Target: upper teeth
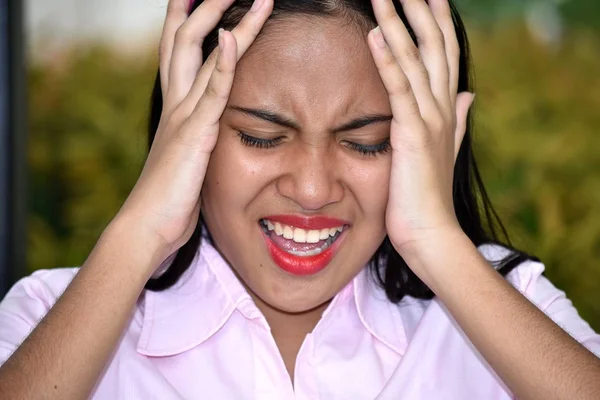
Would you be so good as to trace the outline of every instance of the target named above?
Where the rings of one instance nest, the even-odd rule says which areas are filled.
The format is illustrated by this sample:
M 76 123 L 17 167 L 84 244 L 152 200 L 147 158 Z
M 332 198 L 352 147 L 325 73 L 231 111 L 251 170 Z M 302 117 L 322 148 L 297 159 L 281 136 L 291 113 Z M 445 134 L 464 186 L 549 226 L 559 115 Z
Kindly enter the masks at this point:
M 268 220 L 264 220 L 269 231 L 274 231 L 276 235 L 292 240 L 298 243 L 317 243 L 321 240 L 325 240 L 336 235 L 338 232 L 342 232 L 343 226 L 332 228 L 327 228 L 319 230 L 307 230 L 287 225 L 282 224 L 278 222 L 273 222 Z

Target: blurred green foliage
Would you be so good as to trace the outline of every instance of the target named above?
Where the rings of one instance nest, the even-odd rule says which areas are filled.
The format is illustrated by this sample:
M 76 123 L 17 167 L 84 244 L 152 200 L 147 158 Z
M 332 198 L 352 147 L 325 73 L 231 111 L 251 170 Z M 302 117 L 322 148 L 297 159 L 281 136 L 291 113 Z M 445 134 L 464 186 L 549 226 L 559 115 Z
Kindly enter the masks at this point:
M 597 16 L 600 12 L 600 2 L 588 0 L 454 0 L 454 2 L 459 8 L 463 16 L 469 19 L 471 23 L 475 23 L 481 27 L 485 25 L 503 23 L 507 18 L 511 19 L 522 15 L 533 8 L 538 6 L 543 5 L 556 10 L 566 26 L 570 27 L 590 29 L 600 32 L 600 27 Z
M 596 330 L 600 331 L 600 141 L 596 136 L 600 121 L 600 51 L 600 37 L 588 30 L 570 30 L 560 47 L 543 45 L 533 41 L 524 26 L 503 24 L 488 32 L 471 34 L 477 81 L 476 134 L 476 150 L 488 191 L 516 246 L 538 256 L 545 263 L 548 278 L 571 298 L 581 314 Z
M 600 330 L 600 141 L 595 137 L 600 126 L 600 61 L 599 38 L 588 31 L 570 30 L 561 47 L 548 47 L 532 40 L 524 26 L 504 24 L 471 33 L 478 83 L 476 106 L 476 150 L 490 194 L 516 246 L 540 257 L 547 267 L 547 276 L 572 299 L 581 314 L 596 330 Z M 28 269 L 81 265 L 94 245 L 99 235 L 120 207 L 140 172 L 146 149 L 145 131 L 149 97 L 157 63 L 156 57 L 127 57 L 103 47 L 75 48 L 49 62 L 31 64 L 29 75 L 30 123 L 30 197 Z
M 144 135 L 156 61 L 151 58 L 128 58 L 103 47 L 73 48 L 69 53 L 58 54 L 49 62 L 31 65 L 29 72 L 29 154 L 30 184 L 28 270 L 58 266 L 78 266 L 84 261 L 104 228 L 121 206 L 141 171 L 147 142 Z

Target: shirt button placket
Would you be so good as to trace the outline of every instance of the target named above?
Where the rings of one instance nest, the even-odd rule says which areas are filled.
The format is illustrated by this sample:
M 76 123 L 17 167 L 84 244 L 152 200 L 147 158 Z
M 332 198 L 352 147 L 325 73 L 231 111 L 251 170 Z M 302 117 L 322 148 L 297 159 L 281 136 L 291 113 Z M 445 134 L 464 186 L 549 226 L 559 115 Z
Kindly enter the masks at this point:
M 297 356 L 294 381 L 295 399 L 298 400 L 318 400 L 321 398 L 318 392 L 318 387 L 316 379 L 317 376 L 314 365 L 314 337 L 312 334 L 308 334 L 302 344 Z
M 253 355 L 254 362 L 256 383 L 255 398 L 258 400 L 281 400 L 294 399 L 294 392 L 282 358 L 275 342 L 268 327 L 263 324 L 260 320 L 254 320 L 250 332 L 251 338 L 253 345 Z

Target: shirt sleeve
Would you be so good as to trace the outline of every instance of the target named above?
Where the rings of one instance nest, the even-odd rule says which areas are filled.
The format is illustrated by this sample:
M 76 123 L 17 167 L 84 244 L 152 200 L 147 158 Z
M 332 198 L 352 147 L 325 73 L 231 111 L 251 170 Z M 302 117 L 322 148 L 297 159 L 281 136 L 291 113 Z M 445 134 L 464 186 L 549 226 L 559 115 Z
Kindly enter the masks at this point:
M 0 367 L 8 359 L 49 311 L 77 273 L 77 267 L 67 269 L 41 270 L 34 273 L 30 276 L 22 279 L 15 284 L 0 303 Z
M 545 268 L 541 262 L 528 261 L 523 263 L 508 275 L 515 273 L 519 282 L 519 290 L 534 304 L 565 331 L 594 354 L 600 358 L 600 335 L 596 333 L 584 319 L 580 316 L 565 292 L 555 287 L 551 281 L 541 274 Z
M 551 319 L 581 344 L 600 358 L 600 337 L 578 313 L 576 309 L 563 291 L 555 287 L 549 279 L 542 275 L 545 269 L 544 263 L 529 260 L 522 263 L 506 275 L 506 280 L 509 282 Z M 509 249 L 498 245 L 486 244 L 479 247 L 480 252 L 487 260 L 496 262 L 511 254 Z

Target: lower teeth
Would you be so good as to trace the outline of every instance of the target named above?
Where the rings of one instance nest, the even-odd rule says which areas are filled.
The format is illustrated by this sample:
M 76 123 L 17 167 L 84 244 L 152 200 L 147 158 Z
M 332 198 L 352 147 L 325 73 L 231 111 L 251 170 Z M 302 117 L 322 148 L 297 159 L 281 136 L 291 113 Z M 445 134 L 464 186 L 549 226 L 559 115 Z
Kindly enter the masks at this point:
M 301 256 L 305 257 L 312 256 L 319 254 L 328 248 L 330 244 L 329 243 L 329 238 L 326 243 L 321 247 L 313 250 L 305 251 L 299 251 L 287 250 L 285 251 L 289 253 L 296 256 Z
M 283 250 L 288 253 L 296 256 L 307 257 L 317 255 L 321 253 L 327 249 L 339 236 L 341 232 L 337 232 L 334 236 L 330 236 L 322 246 L 313 250 L 305 251 Z M 267 229 L 266 225 L 261 223 L 262 228 L 268 235 L 272 233 Z

